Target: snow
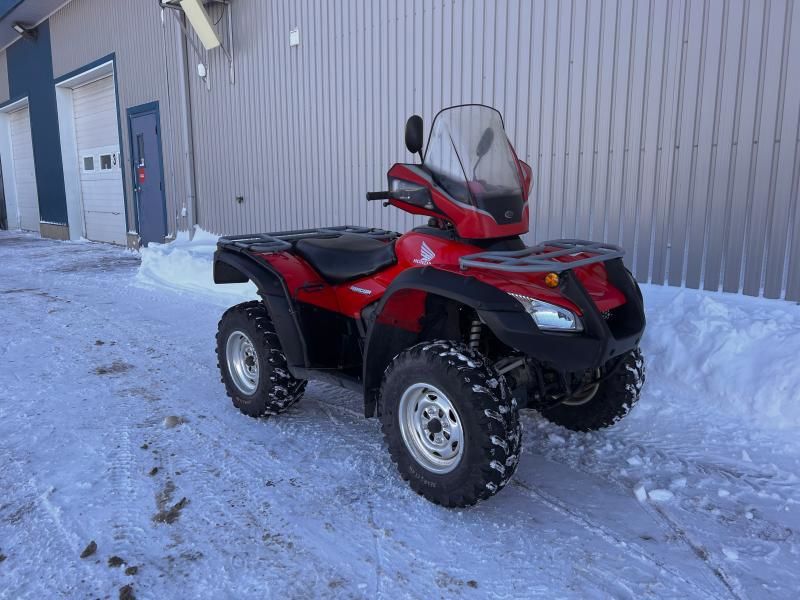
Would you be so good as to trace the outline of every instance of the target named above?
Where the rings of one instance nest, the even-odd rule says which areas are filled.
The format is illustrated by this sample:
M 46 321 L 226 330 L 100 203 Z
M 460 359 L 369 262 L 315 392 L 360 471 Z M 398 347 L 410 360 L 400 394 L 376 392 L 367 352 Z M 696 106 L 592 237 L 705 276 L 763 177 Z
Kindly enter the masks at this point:
M 167 288 L 175 292 L 194 297 L 200 296 L 210 302 L 216 302 L 223 306 L 257 298 L 257 291 L 253 283 L 216 285 L 213 280 L 213 257 L 218 237 L 199 228 L 190 241 L 188 231 L 179 232 L 173 242 L 164 244 L 151 244 L 140 250 L 141 264 L 136 274 L 136 280 L 141 286 L 157 289 Z
M 388 459 L 376 421 L 363 419 L 359 397 L 337 388 L 312 382 L 300 403 L 280 417 L 254 421 L 233 410 L 219 381 L 214 352 L 215 325 L 224 307 L 254 295 L 249 286 L 214 286 L 210 276 L 215 237 L 202 233 L 135 253 L 99 244 L 56 242 L 14 232 L 0 234 L 0 597 L 115 597 L 129 584 L 138 598 L 301 597 L 618 597 L 795 598 L 800 585 L 800 408 L 797 401 L 800 307 L 786 302 L 644 285 L 649 327 L 642 344 L 648 371 L 641 402 L 624 421 L 608 431 L 580 435 L 551 425 L 532 411 L 523 411 L 524 451 L 516 477 L 498 496 L 469 510 L 451 511 L 433 506 L 411 492 Z M 83 560 L 80 554 L 94 540 L 96 552 Z
M 648 328 L 645 346 L 651 368 L 651 375 L 674 378 L 702 393 L 707 406 L 717 405 L 724 414 L 735 413 L 763 428 L 796 429 L 800 426 L 800 404 L 797 400 L 796 390 L 800 389 L 800 371 L 797 367 L 797 358 L 800 353 L 800 311 L 796 304 L 718 293 L 712 294 L 647 286 Z
M 674 498 L 674 494 L 670 491 L 666 489 L 656 489 L 648 492 L 647 494 L 648 498 L 656 502 L 668 502 Z

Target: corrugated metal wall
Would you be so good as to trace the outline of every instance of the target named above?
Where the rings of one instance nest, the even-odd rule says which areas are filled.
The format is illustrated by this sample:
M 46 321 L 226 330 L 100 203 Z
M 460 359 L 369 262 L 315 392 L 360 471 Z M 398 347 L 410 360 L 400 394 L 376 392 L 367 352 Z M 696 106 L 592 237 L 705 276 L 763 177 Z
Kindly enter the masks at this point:
M 50 20 L 54 75 L 57 78 L 114 52 L 117 64 L 119 102 L 122 131 L 121 149 L 124 157 L 125 181 L 128 204 L 128 224 L 134 229 L 133 196 L 131 185 L 131 162 L 126 113 L 128 108 L 158 100 L 160 109 L 169 231 L 174 233 L 177 227 L 186 229 L 185 219 L 179 219 L 178 212 L 185 196 L 180 140 L 181 133 L 178 109 L 177 74 L 176 25 L 168 18 L 162 27 L 161 11 L 155 1 L 119 0 L 104 2 L 93 0 L 73 0 L 53 15 Z
M 429 123 L 440 107 L 465 102 L 484 102 L 503 111 L 510 137 L 535 174 L 535 207 L 530 239 L 575 236 L 619 242 L 629 250 L 628 262 L 642 280 L 779 297 L 800 299 L 800 222 L 797 205 L 800 170 L 800 5 L 792 0 L 672 1 L 653 0 L 471 1 L 286 0 L 265 2 L 233 1 L 237 83 L 229 85 L 226 61 L 220 51 L 210 55 L 209 84 L 193 78 L 194 123 L 197 137 L 199 215 L 201 224 L 212 231 L 230 233 L 350 222 L 404 229 L 413 222 L 403 214 L 362 201 L 365 190 L 384 188 L 384 173 L 392 162 L 410 160 L 402 145 L 404 119 L 416 111 Z M 288 33 L 295 26 L 300 28 L 301 46 L 289 48 Z
M 797 209 L 800 174 L 800 4 L 792 0 L 513 0 L 501 1 L 461 0 L 232 0 L 236 80 L 231 86 L 223 52 L 207 55 L 208 82 L 192 76 L 199 224 L 220 234 L 350 222 L 405 229 L 415 221 L 407 215 L 364 202 L 364 192 L 385 187 L 385 172 L 393 162 L 411 160 L 402 145 L 404 119 L 416 111 L 429 124 L 438 109 L 461 102 L 484 102 L 503 111 L 510 138 L 535 171 L 535 194 L 530 240 L 570 235 L 619 242 L 628 249 L 628 262 L 641 280 L 800 300 L 800 216 Z M 74 0 L 52 18 L 55 76 L 109 52 L 117 52 L 122 108 L 155 99 L 161 100 L 171 228 L 183 197 L 177 105 L 174 22 L 163 28 L 155 2 Z M 219 6 L 211 13 L 224 37 L 227 24 Z M 301 46 L 289 48 L 288 33 L 299 26 Z

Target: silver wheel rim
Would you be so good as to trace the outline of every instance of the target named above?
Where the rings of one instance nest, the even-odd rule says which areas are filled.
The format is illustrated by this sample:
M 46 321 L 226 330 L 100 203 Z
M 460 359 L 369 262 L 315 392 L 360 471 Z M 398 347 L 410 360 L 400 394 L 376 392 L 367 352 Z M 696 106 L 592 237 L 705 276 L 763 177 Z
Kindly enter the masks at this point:
M 244 394 L 251 395 L 255 392 L 259 381 L 259 364 L 258 357 L 251 339 L 244 333 L 237 330 L 230 334 L 226 343 L 226 356 L 228 371 L 235 386 Z
M 401 434 L 406 447 L 417 463 L 429 471 L 439 474 L 449 473 L 457 467 L 463 455 L 465 433 L 460 417 L 454 405 L 442 391 L 431 385 L 424 383 L 418 383 L 407 388 L 400 400 L 398 415 Z

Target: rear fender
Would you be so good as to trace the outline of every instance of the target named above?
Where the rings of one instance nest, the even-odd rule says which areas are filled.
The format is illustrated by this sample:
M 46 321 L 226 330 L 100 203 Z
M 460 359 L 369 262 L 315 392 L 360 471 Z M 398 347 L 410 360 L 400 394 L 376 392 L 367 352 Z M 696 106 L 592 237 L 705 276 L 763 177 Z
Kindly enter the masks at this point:
M 488 323 L 497 321 L 491 317 L 499 312 L 522 313 L 523 317 L 529 319 L 518 302 L 504 292 L 474 278 L 430 267 L 407 269 L 393 281 L 373 312 L 368 326 L 365 346 L 363 379 L 364 383 L 365 417 L 375 416 L 380 387 L 384 371 L 389 364 L 400 352 L 421 341 L 444 335 L 457 333 L 458 323 L 431 319 L 432 323 L 426 323 L 426 311 L 431 305 L 433 299 L 439 299 L 473 309 Z M 448 315 L 442 315 L 442 319 L 449 319 Z
M 277 271 L 267 263 L 243 254 L 218 250 L 215 254 L 213 272 L 214 282 L 218 284 L 254 282 L 268 310 L 287 360 L 288 366 L 293 375 L 297 376 L 299 369 L 305 369 L 308 364 L 305 340 L 296 317 L 296 311 L 283 279 Z

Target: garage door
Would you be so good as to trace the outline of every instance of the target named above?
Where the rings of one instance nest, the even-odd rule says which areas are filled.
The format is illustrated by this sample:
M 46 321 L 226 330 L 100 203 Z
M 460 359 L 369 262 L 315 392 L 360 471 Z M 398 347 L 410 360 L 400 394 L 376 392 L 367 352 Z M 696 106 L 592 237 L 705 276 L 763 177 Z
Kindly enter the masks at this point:
M 126 231 L 116 103 L 113 75 L 74 89 L 73 98 L 76 140 L 79 160 L 85 236 L 90 240 L 126 244 Z
M 29 111 L 26 107 L 9 115 L 11 134 L 13 168 L 16 190 L 17 204 L 19 212 L 21 228 L 38 232 L 40 221 L 34 162 Z M 14 215 L 9 215 L 10 226 L 14 226 Z

